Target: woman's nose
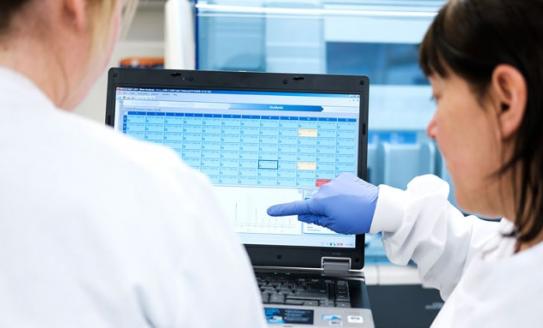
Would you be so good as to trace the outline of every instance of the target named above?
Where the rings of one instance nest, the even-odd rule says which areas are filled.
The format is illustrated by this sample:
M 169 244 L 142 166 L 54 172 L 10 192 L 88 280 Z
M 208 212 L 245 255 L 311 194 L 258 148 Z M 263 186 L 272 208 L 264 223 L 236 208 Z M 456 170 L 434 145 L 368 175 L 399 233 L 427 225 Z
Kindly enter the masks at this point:
M 437 136 L 437 123 L 435 118 L 435 114 L 434 114 L 427 127 L 427 134 L 431 139 L 435 140 Z

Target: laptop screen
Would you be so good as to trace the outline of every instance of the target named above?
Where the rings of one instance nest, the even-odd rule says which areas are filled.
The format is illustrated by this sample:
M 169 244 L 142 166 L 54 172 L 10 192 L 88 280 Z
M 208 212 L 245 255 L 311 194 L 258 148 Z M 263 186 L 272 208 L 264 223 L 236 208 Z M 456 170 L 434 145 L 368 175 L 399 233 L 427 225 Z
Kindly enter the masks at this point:
M 216 90 L 192 90 L 118 87 L 116 91 L 114 128 L 136 138 L 168 146 L 178 153 L 187 164 L 207 175 L 213 184 L 224 212 L 231 221 L 244 244 L 290 246 L 356 248 L 356 236 L 337 234 L 325 228 L 299 222 L 296 217 L 271 218 L 266 213 L 267 208 L 274 204 L 309 198 L 319 187 L 343 172 L 357 173 L 360 96 L 355 94 L 278 92 Z

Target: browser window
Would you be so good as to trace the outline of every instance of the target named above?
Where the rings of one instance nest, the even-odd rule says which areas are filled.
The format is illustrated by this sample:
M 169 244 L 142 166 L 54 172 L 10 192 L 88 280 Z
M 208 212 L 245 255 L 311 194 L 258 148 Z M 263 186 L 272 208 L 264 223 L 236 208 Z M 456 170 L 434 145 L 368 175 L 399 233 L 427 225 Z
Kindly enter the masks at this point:
M 356 243 L 355 236 L 337 234 L 325 228 L 299 222 L 296 217 L 273 218 L 266 215 L 266 209 L 273 204 L 309 198 L 319 187 L 343 172 L 357 173 L 360 95 L 345 94 L 210 90 L 145 89 L 143 88 L 117 88 L 115 128 L 135 138 L 168 146 L 178 153 L 188 165 L 206 174 L 213 184 L 224 211 L 233 224 L 244 244 L 269 245 L 355 248 Z

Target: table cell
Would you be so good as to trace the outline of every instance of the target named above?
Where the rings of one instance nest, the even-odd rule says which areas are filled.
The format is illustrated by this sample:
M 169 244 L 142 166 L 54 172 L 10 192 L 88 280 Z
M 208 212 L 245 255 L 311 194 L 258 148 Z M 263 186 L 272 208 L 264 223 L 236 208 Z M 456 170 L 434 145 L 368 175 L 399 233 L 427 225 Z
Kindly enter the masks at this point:
M 202 159 L 209 160 L 215 160 L 217 161 L 217 165 L 220 165 L 218 164 L 221 157 L 219 152 L 210 151 L 212 152 L 203 151 L 202 154 Z
M 145 134 L 144 139 L 153 142 L 158 143 L 162 143 L 163 139 L 163 133 L 161 132 L 157 132 L 147 131 Z
M 170 132 L 183 133 L 183 129 L 184 129 L 182 125 L 168 125 L 164 127 L 164 131 L 166 132 Z
M 257 143 L 253 143 L 245 142 L 240 145 L 240 152 L 258 152 L 259 150 L 259 144 Z
M 357 144 L 355 138 L 337 138 L 337 145 L 353 145 Z
M 238 119 L 224 119 L 222 123 L 222 126 L 225 127 L 237 127 L 239 130 L 240 124 L 240 120 Z
M 295 152 L 289 153 L 291 152 L 284 152 L 280 151 L 278 157 L 279 160 L 282 161 L 296 161 L 297 159 L 297 155 Z
M 302 147 L 307 145 L 308 146 L 316 146 L 317 144 L 317 139 L 315 138 L 299 138 L 298 141 L 298 145 L 302 146 Z
M 339 131 L 338 129 L 337 134 L 337 138 L 355 138 L 356 136 L 356 131 Z
M 297 185 L 301 187 L 313 188 L 315 184 L 315 179 L 306 179 L 300 178 L 302 179 L 297 179 Z
M 324 147 L 320 146 L 322 147 L 317 147 L 316 152 L 317 156 L 331 157 L 335 157 L 336 152 L 336 148 L 334 147 Z
M 339 130 L 337 131 L 349 131 L 354 133 L 357 131 L 358 127 L 359 126 L 355 123 L 338 123 L 337 129 Z
M 329 138 L 319 137 L 317 140 L 316 144 L 323 147 L 335 147 L 337 143 L 337 140 L 334 138 Z
M 272 136 L 277 137 L 278 133 L 277 129 L 266 128 L 262 128 L 260 131 L 260 133 L 261 137 L 270 136 Z
M 335 155 L 330 156 L 326 155 L 318 155 L 316 158 L 318 163 L 324 165 L 331 164 L 335 165 L 336 160 Z
M 297 170 L 302 171 L 312 171 L 316 170 L 317 166 L 317 163 L 314 161 L 306 161 L 302 160 L 297 163 Z
M 202 138 L 201 137 L 203 143 L 221 143 L 222 141 L 222 139 L 220 135 L 203 135 Z
M 266 186 L 276 186 L 277 184 L 277 178 L 259 177 L 257 180 L 257 184 L 259 185 Z
M 287 186 L 292 187 L 296 186 L 297 184 L 296 180 L 291 178 L 278 178 L 277 181 L 277 185 L 283 186 Z
M 159 124 L 146 124 L 145 126 L 145 130 L 148 131 L 159 132 L 163 132 L 164 128 L 164 126 Z
M 356 156 L 353 154 L 345 155 L 341 154 L 337 154 L 336 157 L 336 162 L 344 162 L 351 163 L 356 161 Z
M 184 125 L 184 121 L 183 117 L 167 117 L 169 116 L 165 117 L 164 122 L 165 125 Z
M 287 129 L 281 129 L 278 131 L 278 135 L 280 138 L 289 137 L 298 137 L 298 128 L 291 128 Z
M 327 163 L 319 161 L 318 160 L 317 169 L 319 171 L 334 171 L 335 169 L 335 163 L 334 161 Z
M 336 174 L 341 173 L 346 173 L 351 172 L 349 173 L 354 173 L 356 169 L 356 167 L 354 163 L 343 163 L 341 164 L 336 164 Z
M 307 121 L 300 121 L 299 128 L 300 129 L 318 129 L 318 124 L 317 122 Z
M 221 158 L 225 159 L 226 160 L 239 160 L 239 152 L 237 151 L 231 151 L 233 152 L 227 151 L 222 151 L 221 154 Z
M 239 168 L 237 167 L 223 167 L 221 166 L 220 170 L 220 174 L 223 176 L 237 176 L 239 172 Z
M 325 172 L 317 172 L 316 177 L 316 178 L 320 180 L 320 179 L 324 179 L 331 180 L 335 178 L 335 171 L 329 171 Z
M 260 128 L 260 120 L 256 119 L 251 119 L 243 120 L 242 118 L 240 125 L 243 130 L 251 128 Z
M 223 126 L 221 130 L 223 135 L 240 135 L 240 131 L 242 131 L 238 128 L 226 127 Z
M 141 115 L 125 115 L 124 118 L 125 121 L 130 124 L 141 124 L 146 122 L 145 116 Z
M 227 168 L 238 170 L 240 166 L 239 159 L 233 160 L 223 158 L 222 160 L 221 158 L 221 167 L 226 169 Z
M 259 169 L 258 172 L 259 177 L 275 178 L 278 176 L 277 171 L 278 170 L 263 169 Z
M 298 143 L 298 138 L 294 137 L 286 137 L 284 138 L 280 138 L 279 140 L 279 144 L 282 145 L 297 145 Z
M 319 121 L 318 126 L 317 124 L 319 131 L 326 130 L 336 131 L 337 129 L 337 122 L 323 122 Z
M 207 126 L 202 128 L 202 133 L 207 134 L 221 135 L 222 133 L 222 129 L 221 127 L 211 126 L 212 127 Z
M 218 118 L 207 118 L 203 120 L 203 125 L 208 126 L 214 126 L 221 127 L 222 125 L 222 119 Z
M 260 136 L 260 143 L 263 144 L 272 144 L 276 146 L 276 148 L 279 143 L 279 138 L 276 136 Z
M 311 128 L 300 128 L 298 131 L 298 137 L 303 138 L 316 138 L 318 135 L 318 131 L 315 127 L 315 129 Z
M 314 148 L 312 152 L 311 149 L 299 149 L 298 154 L 298 159 L 303 158 L 311 158 L 312 160 L 316 160 L 317 156 L 317 155 Z
M 239 173 L 240 178 L 254 178 L 256 183 L 256 180 L 258 176 L 258 172 L 257 170 L 249 169 L 242 169 L 244 170 L 240 170 Z
M 178 141 L 180 140 L 165 139 L 163 142 L 163 144 L 172 148 L 177 148 L 182 149 L 182 142 Z
M 222 142 L 229 143 L 238 143 L 240 142 L 240 138 L 238 134 L 238 136 L 230 136 L 222 135 L 221 140 L 222 138 Z
M 337 131 L 335 130 L 326 130 L 320 129 L 319 132 L 319 137 L 322 138 L 333 138 L 335 139 L 337 135 Z
M 246 185 L 253 186 L 258 185 L 258 181 L 257 177 L 240 177 L 239 180 L 240 182 L 238 183 L 242 185 Z
M 258 160 L 258 168 L 260 169 L 267 170 L 271 170 L 276 171 L 278 168 L 278 161 L 276 160 Z
M 259 160 L 273 160 L 277 161 L 279 158 L 279 153 L 277 152 L 260 152 L 259 155 Z
M 297 156 L 297 161 L 302 162 L 317 162 L 317 158 L 315 154 L 310 155 L 300 154 L 300 152 Z
M 247 169 L 255 169 L 255 171 L 258 167 L 258 160 L 252 160 L 240 159 L 239 161 L 239 165 L 240 169 L 246 170 Z
M 155 117 L 151 116 L 147 116 L 145 120 L 146 123 L 149 124 L 158 124 L 163 125 L 164 123 L 164 117 L 159 117 L 161 116 Z
M 239 157 L 242 160 L 252 160 L 257 161 L 259 156 L 258 152 L 250 152 L 242 151 L 244 152 L 240 152 Z
M 184 124 L 188 126 L 200 126 L 201 128 L 202 123 L 202 119 L 200 118 L 189 118 L 185 117 L 184 120 Z
M 277 171 L 277 176 L 280 178 L 286 178 L 295 179 L 296 177 L 296 173 L 295 168 L 294 170 L 290 170 L 286 171 L 280 170 Z
M 237 185 L 242 182 L 239 179 L 237 175 L 235 176 L 227 176 L 221 175 L 218 180 L 218 183 L 222 184 L 233 185 Z
M 259 129 L 252 129 L 246 128 L 248 129 L 243 129 L 240 131 L 240 135 L 243 137 L 244 136 L 256 137 L 258 138 L 260 134 L 260 133 Z
M 240 139 L 240 143 L 244 144 L 249 143 L 258 144 L 259 142 L 259 137 L 258 135 L 252 136 L 246 135 L 242 135 Z
M 280 160 L 279 163 L 278 167 L 280 171 L 293 171 L 297 170 L 297 162 L 294 160 Z
M 193 126 L 184 126 L 183 131 L 184 133 L 189 134 L 201 134 L 202 132 L 202 131 L 201 127 Z
M 195 150 L 199 152 L 201 151 L 201 143 L 197 143 L 185 142 L 183 144 L 183 150 Z
M 259 146 L 259 151 L 264 152 L 277 152 L 279 148 L 277 144 L 269 143 L 261 143 Z
M 280 122 L 279 120 L 279 128 L 283 131 L 289 129 L 293 129 L 296 131 L 299 126 L 299 122 L 297 121 L 285 121 L 281 120 Z
M 316 177 L 316 172 L 314 171 L 298 171 L 296 175 L 297 177 L 297 179 L 313 179 L 313 181 Z
M 185 133 L 183 137 L 183 141 L 187 143 L 201 144 L 202 140 L 202 136 L 201 135 L 193 134 L 189 134 Z
M 240 144 L 238 143 L 229 143 L 225 142 L 221 144 L 221 149 L 227 152 L 235 151 L 238 152 L 240 148 Z
M 145 123 L 128 123 L 124 124 L 124 123 L 122 124 L 126 125 L 127 129 L 138 130 L 145 130 Z

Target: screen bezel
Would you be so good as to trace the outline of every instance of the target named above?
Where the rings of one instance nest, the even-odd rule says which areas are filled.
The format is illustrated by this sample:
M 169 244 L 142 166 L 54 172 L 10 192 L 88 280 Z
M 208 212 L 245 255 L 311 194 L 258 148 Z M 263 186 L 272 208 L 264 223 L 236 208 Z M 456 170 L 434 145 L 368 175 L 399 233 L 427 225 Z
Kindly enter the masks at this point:
M 199 71 L 185 70 L 165 70 L 113 68 L 109 71 L 105 122 L 108 126 L 114 127 L 115 115 L 116 91 L 118 87 L 137 88 L 155 88 L 245 91 L 293 92 L 343 94 L 355 94 L 360 96 L 358 155 L 358 170 L 357 175 L 363 179 L 367 179 L 367 155 L 369 79 L 364 76 L 264 73 Z M 311 246 L 287 246 L 246 244 L 245 247 L 254 266 L 271 266 L 321 268 L 321 257 L 346 257 L 351 258 L 351 269 L 361 269 L 364 265 L 364 234 L 356 235 L 356 248 L 317 247 Z

